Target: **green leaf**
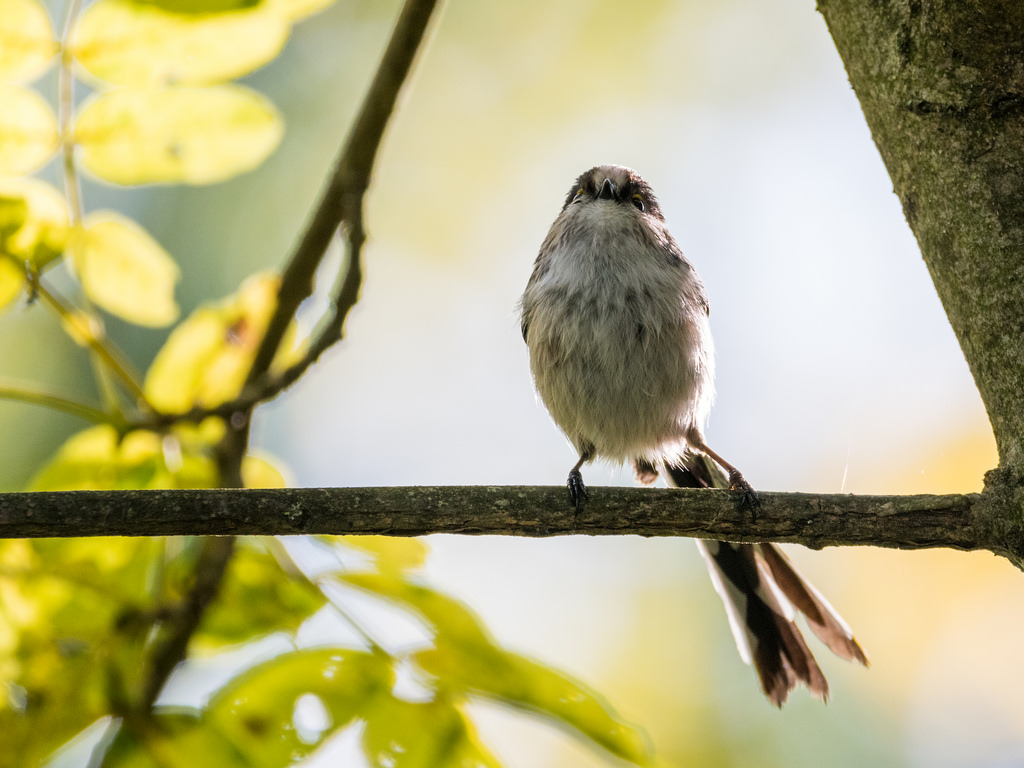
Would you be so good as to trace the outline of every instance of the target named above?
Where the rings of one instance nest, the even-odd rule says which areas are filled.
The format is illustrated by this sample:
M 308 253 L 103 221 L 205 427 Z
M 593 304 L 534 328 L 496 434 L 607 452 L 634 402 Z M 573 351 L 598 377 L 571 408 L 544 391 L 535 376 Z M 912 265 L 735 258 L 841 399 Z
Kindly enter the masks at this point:
M 40 73 L 48 64 L 58 50 L 49 18 L 43 5 L 35 0 L 0 0 L 0 80 L 13 81 L 30 79 Z
M 389 696 L 380 698 L 376 706 L 368 715 L 363 738 L 364 751 L 371 768 L 500 768 L 500 763 L 480 742 L 462 713 L 448 701 L 441 699 L 429 702 L 409 702 Z
M 176 319 L 179 311 L 174 299 L 174 286 L 180 278 L 180 271 L 171 256 L 144 230 L 132 221 L 111 212 L 97 212 L 86 219 L 80 247 L 75 252 L 75 267 L 87 296 L 105 310 L 135 324 L 150 327 L 166 326 Z
M 0 194 L 0 246 L 5 253 L 10 251 L 9 243 L 14 233 L 21 229 L 28 215 L 28 204 L 22 195 L 15 193 Z
M 643 765 L 650 761 L 649 745 L 643 733 L 627 723 L 593 691 L 576 681 L 536 662 L 505 650 L 496 644 L 475 615 L 459 601 L 394 574 L 344 573 L 333 576 L 338 580 L 398 603 L 418 614 L 432 626 L 436 635 L 436 648 L 415 653 L 411 659 L 437 679 L 437 686 L 442 691 L 485 696 L 513 707 L 539 715 L 555 726 L 567 726 L 618 757 Z
M 429 623 L 440 639 L 467 651 L 487 652 L 497 648 L 489 633 L 474 613 L 461 602 L 421 584 L 409 581 L 397 573 L 386 574 L 371 572 L 341 572 L 332 577 L 343 583 L 372 593 L 412 610 Z
M 208 85 L 228 81 L 246 74 L 274 59 L 280 52 L 290 32 L 290 19 L 276 3 L 202 2 L 141 2 L 130 0 L 99 0 L 82 14 L 76 26 L 72 46 L 73 53 L 88 72 L 98 78 L 122 86 L 171 85 Z
M 4 254 L 0 254 L 0 310 L 4 309 L 18 297 L 25 285 L 25 272 L 23 268 L 18 262 Z
M 242 768 L 249 768 L 250 764 L 237 749 L 216 730 L 206 726 L 196 710 L 161 708 L 155 712 L 143 733 L 123 725 L 104 754 L 103 768 Z
M 34 171 L 50 158 L 58 146 L 59 136 L 56 120 L 48 104 L 36 93 L 10 84 L 0 83 L 0 145 L 0 175 L 20 175 Z
M 8 243 L 15 232 L 22 228 L 28 213 L 28 205 L 21 196 L 0 196 L 0 310 L 11 303 L 20 293 L 26 282 L 23 260 L 12 255 Z
M 0 253 L 6 253 L 21 263 L 28 262 L 37 269 L 41 270 L 63 254 L 68 236 L 68 221 L 67 204 L 62 194 L 53 186 L 33 178 L 0 179 Z
M 553 725 L 570 728 L 616 756 L 639 765 L 648 765 L 652 758 L 648 740 L 641 730 L 625 722 L 596 692 L 577 681 L 525 657 L 502 650 L 481 653 L 479 647 L 467 652 L 466 648 L 439 643 L 437 648 L 424 650 L 413 655 L 412 660 L 426 671 L 436 677 L 440 689 L 483 696 L 508 706 L 538 715 Z
M 228 644 L 236 644 L 277 631 L 295 632 L 301 624 L 325 604 L 326 598 L 314 584 L 303 578 L 293 578 L 283 570 L 277 560 L 257 542 L 244 540 L 233 556 L 217 599 L 204 616 L 200 629 L 195 639 L 200 648 L 215 648 Z
M 82 147 L 82 164 L 96 176 L 116 184 L 177 183 L 206 184 L 224 180 L 255 168 L 276 148 L 283 134 L 282 121 L 275 107 L 264 97 L 249 89 L 233 84 L 203 88 L 168 88 L 149 89 L 127 88 L 106 92 L 90 100 L 80 111 L 74 130 L 75 141 Z
M 383 655 L 350 649 L 324 648 L 286 653 L 246 671 L 231 681 L 211 699 L 205 715 L 206 720 L 245 754 L 251 765 L 271 768 L 286 765 L 312 752 L 318 745 L 375 706 L 380 697 L 386 695 L 395 682 L 390 660 Z M 328 715 L 329 726 L 313 738 L 305 737 L 296 727 L 296 703 L 305 695 L 315 696 Z

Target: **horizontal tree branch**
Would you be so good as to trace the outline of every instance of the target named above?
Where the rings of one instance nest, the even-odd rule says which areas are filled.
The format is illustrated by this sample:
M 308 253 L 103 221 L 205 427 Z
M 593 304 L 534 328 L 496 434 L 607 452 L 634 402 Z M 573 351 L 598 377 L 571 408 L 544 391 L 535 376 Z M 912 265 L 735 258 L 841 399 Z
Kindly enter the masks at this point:
M 810 547 L 865 545 L 909 549 L 945 547 L 962 550 L 986 550 L 1007 557 L 1019 566 L 1024 560 L 1020 525 L 1009 525 L 998 494 L 875 496 L 763 493 L 756 514 L 739 505 L 736 493 L 704 489 L 592 488 L 588 505 L 578 515 L 569 504 L 563 487 L 497 486 L 423 487 L 86 491 L 0 494 L 0 538 L 107 536 L 340 534 L 410 536 L 434 534 L 509 535 L 540 537 L 577 534 L 602 535 L 681 536 L 739 541 L 795 542 Z

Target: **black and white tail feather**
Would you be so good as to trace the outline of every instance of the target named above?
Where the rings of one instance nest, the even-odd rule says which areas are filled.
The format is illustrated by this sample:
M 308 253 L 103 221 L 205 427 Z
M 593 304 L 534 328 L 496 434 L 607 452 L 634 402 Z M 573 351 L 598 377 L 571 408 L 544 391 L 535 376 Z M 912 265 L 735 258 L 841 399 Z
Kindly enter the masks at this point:
M 803 683 L 815 697 L 827 702 L 829 690 L 827 681 L 795 622 L 797 612 L 803 615 L 809 628 L 834 653 L 842 658 L 868 666 L 868 660 L 846 623 L 819 592 L 798 573 L 783 552 L 773 544 L 744 544 L 698 539 L 697 544 L 707 563 L 714 586 L 724 602 L 732 631 L 742 659 L 756 668 L 764 694 L 776 706 L 781 707 L 796 684 Z M 729 483 L 723 472 L 707 457 L 688 451 L 677 465 L 665 464 L 665 476 L 669 485 L 677 487 L 706 487 L 729 488 Z

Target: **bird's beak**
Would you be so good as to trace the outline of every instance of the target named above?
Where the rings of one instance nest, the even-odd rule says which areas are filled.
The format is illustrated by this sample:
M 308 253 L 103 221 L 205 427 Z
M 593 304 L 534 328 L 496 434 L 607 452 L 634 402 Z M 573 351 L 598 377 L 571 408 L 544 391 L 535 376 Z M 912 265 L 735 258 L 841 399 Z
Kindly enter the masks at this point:
M 603 183 L 599 193 L 599 199 L 614 200 L 616 190 L 615 186 L 610 179 L 606 178 Z

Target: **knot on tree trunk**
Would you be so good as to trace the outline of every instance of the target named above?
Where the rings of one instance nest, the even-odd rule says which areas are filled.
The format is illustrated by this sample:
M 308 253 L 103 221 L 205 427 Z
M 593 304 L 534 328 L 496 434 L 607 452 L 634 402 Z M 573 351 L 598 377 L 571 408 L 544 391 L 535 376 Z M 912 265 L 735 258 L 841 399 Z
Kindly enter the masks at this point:
M 1005 556 L 1019 568 L 1024 570 L 1024 465 L 1003 465 L 986 473 L 984 491 L 976 508 L 976 525 L 979 530 L 987 532 L 990 541 L 995 542 Z

